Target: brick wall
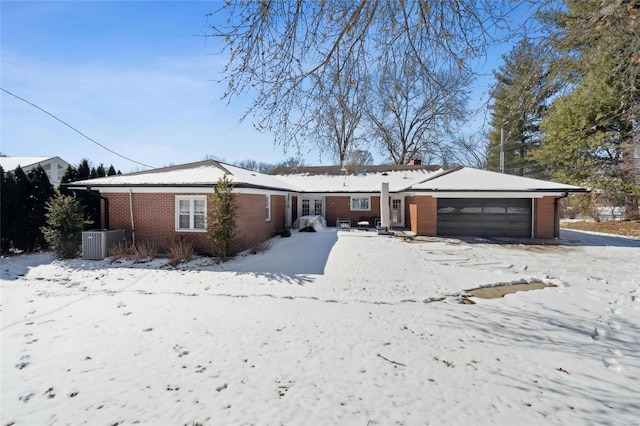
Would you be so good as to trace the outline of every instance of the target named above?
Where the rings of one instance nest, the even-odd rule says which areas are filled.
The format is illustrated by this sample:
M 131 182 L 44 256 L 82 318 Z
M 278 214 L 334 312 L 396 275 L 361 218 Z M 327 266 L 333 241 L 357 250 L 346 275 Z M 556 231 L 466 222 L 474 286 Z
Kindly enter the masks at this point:
M 271 195 L 271 221 L 266 221 L 266 199 L 265 195 L 259 194 L 240 194 L 237 198 L 236 218 L 237 232 L 237 248 L 241 251 L 247 249 L 257 242 L 273 236 L 275 232 L 284 228 L 285 222 L 286 196 L 282 195 Z
M 183 236 L 194 242 L 197 251 L 201 253 L 211 253 L 212 247 L 206 232 L 179 232 L 175 230 L 175 195 L 202 195 L 187 193 L 137 193 L 133 192 L 132 200 L 136 242 L 147 242 L 155 244 L 161 252 L 165 252 L 172 238 Z M 237 199 L 236 218 L 237 232 L 237 246 L 239 250 L 247 249 L 251 240 L 262 237 L 270 237 L 278 230 L 284 228 L 285 214 L 285 195 L 271 195 L 271 221 L 266 221 L 266 206 L 265 195 L 253 194 L 238 194 Z M 129 193 L 109 193 L 103 194 L 109 201 L 110 229 L 124 229 L 127 241 L 132 241 L 132 234 L 131 217 L 129 205 Z M 209 209 L 213 202 L 209 194 L 207 202 Z
M 555 230 L 559 229 L 559 223 L 556 222 L 556 218 L 554 206 L 554 201 L 557 197 L 549 196 L 534 199 L 534 238 L 549 239 L 556 237 Z
M 405 202 L 409 207 L 406 211 L 405 223 L 410 224 L 411 231 L 422 236 L 437 236 L 437 199 L 430 196 L 412 196 L 410 197 L 406 197 Z
M 335 226 L 337 217 L 351 219 L 353 227 L 357 220 L 362 217 L 380 217 L 380 196 L 370 196 L 370 211 L 351 211 L 351 196 L 325 196 L 325 217 L 328 226 Z

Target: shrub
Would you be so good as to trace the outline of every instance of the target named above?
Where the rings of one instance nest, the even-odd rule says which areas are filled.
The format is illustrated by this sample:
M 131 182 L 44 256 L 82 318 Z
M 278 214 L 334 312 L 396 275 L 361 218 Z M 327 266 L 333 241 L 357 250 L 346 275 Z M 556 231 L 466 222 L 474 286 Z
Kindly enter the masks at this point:
M 195 248 L 193 242 L 183 237 L 177 239 L 173 239 L 170 243 L 167 251 L 169 258 L 169 264 L 174 267 L 180 263 L 189 261 L 195 257 Z
M 601 222 L 601 216 L 600 212 L 598 208 L 598 199 L 596 193 L 589 193 L 587 194 L 577 194 L 572 198 L 572 202 L 576 205 L 580 213 L 583 218 L 591 218 L 597 222 Z
M 277 235 L 281 236 L 283 238 L 290 237 L 291 235 L 291 234 L 290 230 L 285 228 L 277 232 Z
M 270 248 L 272 244 L 272 240 L 267 236 L 258 237 L 253 234 L 249 235 L 249 252 L 252 254 L 256 254 L 261 253 L 266 251 Z
M 125 241 L 122 241 L 110 247 L 109 254 L 111 262 L 115 262 L 121 259 L 127 259 L 131 257 L 133 252 L 133 248 L 131 244 Z
M 148 262 L 152 260 L 156 257 L 157 253 L 157 248 L 155 244 L 146 242 L 142 242 L 132 247 L 132 254 L 133 258 L 136 263 L 143 263 Z
M 83 216 L 83 209 L 79 202 L 75 197 L 62 195 L 59 194 L 46 203 L 46 226 L 41 228 L 45 239 L 49 246 L 54 252 L 58 258 L 63 259 L 76 257 L 80 250 L 82 239 L 82 232 L 85 224 L 92 223 L 85 220 Z

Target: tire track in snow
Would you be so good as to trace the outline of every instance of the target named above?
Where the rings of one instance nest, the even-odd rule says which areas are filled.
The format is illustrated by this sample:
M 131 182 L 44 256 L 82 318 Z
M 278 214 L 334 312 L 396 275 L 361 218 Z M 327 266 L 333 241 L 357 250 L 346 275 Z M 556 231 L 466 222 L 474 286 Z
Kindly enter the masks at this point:
M 18 320 L 0 329 L 2 331 L 7 330 L 19 324 L 33 321 L 39 318 L 41 318 L 62 310 L 67 307 L 97 295 L 122 293 L 131 287 L 137 284 L 146 277 L 142 275 L 130 283 L 119 289 L 115 290 L 107 289 L 99 291 L 91 291 L 89 290 L 83 291 L 83 296 L 74 299 L 55 308 L 45 312 Z M 48 295 L 44 294 L 42 297 L 48 298 Z

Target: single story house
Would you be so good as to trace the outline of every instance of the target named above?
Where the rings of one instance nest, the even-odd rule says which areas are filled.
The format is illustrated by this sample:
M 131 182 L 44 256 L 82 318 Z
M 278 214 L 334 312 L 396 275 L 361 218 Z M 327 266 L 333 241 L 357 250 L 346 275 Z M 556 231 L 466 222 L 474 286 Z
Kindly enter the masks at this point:
M 70 164 L 56 156 L 57 157 L 0 157 L 0 164 L 5 171 L 13 171 L 20 166 L 25 173 L 27 173 L 38 166 L 40 166 L 44 169 L 51 184 L 56 188 L 60 185 L 63 175 Z
M 284 168 L 267 175 L 212 160 L 122 175 L 80 181 L 67 184 L 69 189 L 97 191 L 104 200 L 104 228 L 124 229 L 129 238 L 153 242 L 162 250 L 172 237 L 187 236 L 193 240 L 198 251 L 210 252 L 206 225 L 213 188 L 221 177 L 226 175 L 234 185 L 234 191 L 237 195 L 236 214 L 238 249 L 248 248 L 256 241 L 292 225 L 299 216 L 322 215 L 331 227 L 340 218 L 356 222 L 363 218 L 379 218 L 388 211 L 390 227 L 407 228 L 419 235 L 430 236 L 461 236 L 551 238 L 559 236 L 559 221 L 557 200 L 572 192 L 585 192 L 580 187 L 462 167 L 446 170 L 422 164 L 350 167 L 339 166 Z M 384 208 L 381 198 L 387 201 L 388 209 Z

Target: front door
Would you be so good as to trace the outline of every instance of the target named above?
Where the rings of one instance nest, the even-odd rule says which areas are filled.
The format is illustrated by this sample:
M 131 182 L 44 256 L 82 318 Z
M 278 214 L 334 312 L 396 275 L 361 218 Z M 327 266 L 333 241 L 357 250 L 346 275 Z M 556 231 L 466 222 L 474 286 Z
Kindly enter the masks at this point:
M 404 227 L 404 207 L 403 198 L 397 198 L 393 197 L 391 200 L 391 227 Z

